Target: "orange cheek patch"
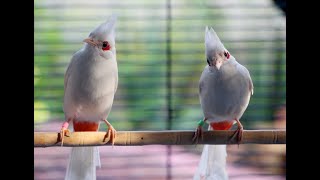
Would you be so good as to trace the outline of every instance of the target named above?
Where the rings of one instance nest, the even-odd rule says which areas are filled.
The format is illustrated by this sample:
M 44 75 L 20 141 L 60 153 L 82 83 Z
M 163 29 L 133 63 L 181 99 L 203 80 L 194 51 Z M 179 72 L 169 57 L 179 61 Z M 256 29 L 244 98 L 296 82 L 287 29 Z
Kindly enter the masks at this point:
M 232 126 L 234 122 L 232 121 L 224 121 L 220 122 L 210 123 L 211 127 L 215 130 L 229 130 Z
M 97 131 L 99 126 L 99 123 L 91 122 L 73 121 L 74 132 L 75 131 Z

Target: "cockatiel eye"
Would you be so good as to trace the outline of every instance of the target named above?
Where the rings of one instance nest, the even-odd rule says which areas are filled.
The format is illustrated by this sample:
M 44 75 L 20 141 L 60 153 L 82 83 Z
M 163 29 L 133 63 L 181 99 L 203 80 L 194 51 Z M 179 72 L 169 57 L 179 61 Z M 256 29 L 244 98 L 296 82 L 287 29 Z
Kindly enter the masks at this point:
M 111 48 L 110 44 L 106 41 L 104 41 L 102 45 L 102 50 L 107 51 L 105 50 L 110 50 Z
M 228 51 L 227 53 L 225 50 L 224 54 L 225 58 L 226 56 L 228 60 L 230 56 L 229 52 Z

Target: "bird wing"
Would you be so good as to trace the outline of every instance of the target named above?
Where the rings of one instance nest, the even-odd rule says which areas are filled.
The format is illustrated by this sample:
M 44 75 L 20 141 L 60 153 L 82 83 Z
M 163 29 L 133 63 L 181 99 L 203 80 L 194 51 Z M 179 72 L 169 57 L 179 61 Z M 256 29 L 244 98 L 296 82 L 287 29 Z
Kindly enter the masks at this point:
M 64 76 L 64 94 L 65 94 L 67 87 L 69 78 L 71 74 L 73 69 L 75 68 L 73 68 L 74 62 L 75 62 L 77 58 L 76 57 L 77 53 L 75 53 L 71 59 L 71 60 L 67 68 L 66 72 Z
M 240 70 L 244 75 L 244 76 L 249 82 L 249 88 L 248 86 L 250 93 L 251 91 L 251 95 L 253 95 L 254 91 L 254 88 L 252 79 L 249 72 L 247 68 L 242 65 L 239 64 Z

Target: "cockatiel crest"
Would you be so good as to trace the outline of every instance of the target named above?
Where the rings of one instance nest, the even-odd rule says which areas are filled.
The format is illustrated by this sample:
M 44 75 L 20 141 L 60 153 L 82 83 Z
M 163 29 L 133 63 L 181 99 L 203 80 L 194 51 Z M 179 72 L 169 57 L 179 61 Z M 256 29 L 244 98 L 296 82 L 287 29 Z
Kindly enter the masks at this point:
M 208 65 L 210 66 L 214 66 L 219 70 L 223 62 L 230 58 L 230 54 L 226 48 L 224 46 L 220 40 L 216 33 L 212 28 L 213 27 L 208 28 L 208 26 L 206 26 L 205 33 L 205 51 Z
M 88 38 L 84 39 L 84 42 L 86 42 L 91 45 L 98 48 L 101 55 L 107 59 L 112 58 L 113 55 L 115 55 L 115 26 L 117 19 L 117 15 L 113 14 L 108 20 L 98 26 L 90 33 Z

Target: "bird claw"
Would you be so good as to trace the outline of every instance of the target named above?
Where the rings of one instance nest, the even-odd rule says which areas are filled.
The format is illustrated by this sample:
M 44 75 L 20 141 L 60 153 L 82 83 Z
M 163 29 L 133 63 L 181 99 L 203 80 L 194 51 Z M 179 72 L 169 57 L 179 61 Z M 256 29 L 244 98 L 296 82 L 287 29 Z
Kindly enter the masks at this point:
M 239 146 L 239 145 L 241 142 L 242 141 L 243 127 L 239 120 L 236 119 L 238 126 L 238 128 L 234 131 L 236 132 L 232 135 L 231 139 L 237 138 L 238 148 Z
M 104 141 L 108 138 L 110 137 L 109 141 L 106 143 L 111 143 L 113 147 L 115 141 L 116 135 L 116 131 L 114 127 L 106 120 L 105 121 L 108 127 L 108 130 L 105 136 L 104 137 L 103 141 Z
M 192 139 L 192 142 L 195 142 L 195 144 L 198 144 L 199 138 L 201 135 L 201 140 L 203 140 L 203 131 L 202 126 L 198 126 L 196 130 Z
M 235 130 L 235 132 L 232 136 L 231 139 L 237 138 L 237 140 L 238 146 L 242 140 L 242 138 L 243 128 L 237 128 L 239 129 Z
M 65 136 L 69 137 L 70 136 L 70 132 L 67 128 L 63 127 L 60 131 L 60 139 L 59 139 L 61 142 L 61 146 L 63 146 L 64 136 Z
M 70 119 L 66 120 L 62 125 L 62 127 L 60 131 L 59 138 L 58 138 L 60 142 L 61 140 L 61 146 L 63 146 L 63 144 L 64 136 L 65 136 L 69 137 L 70 135 L 70 131 L 68 130 L 69 122 L 72 120 Z

